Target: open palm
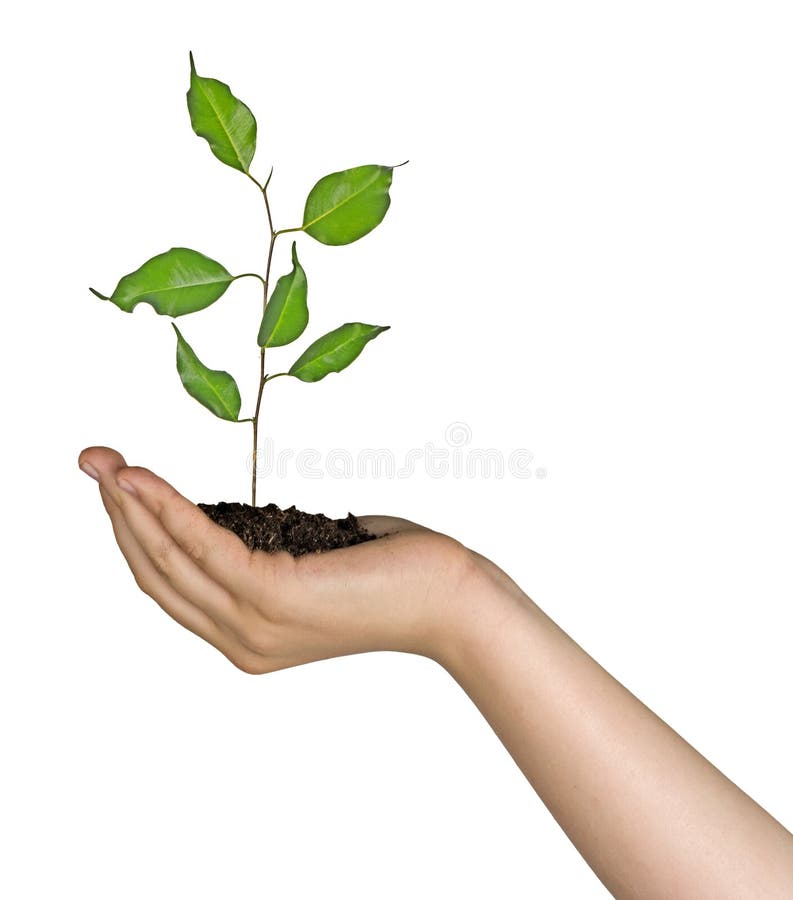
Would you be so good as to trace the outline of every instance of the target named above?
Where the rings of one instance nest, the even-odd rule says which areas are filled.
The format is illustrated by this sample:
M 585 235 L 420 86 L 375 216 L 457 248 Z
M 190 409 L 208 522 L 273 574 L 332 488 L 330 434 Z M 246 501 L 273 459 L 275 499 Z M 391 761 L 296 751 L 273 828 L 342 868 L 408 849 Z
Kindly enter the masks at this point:
M 325 658 L 375 650 L 398 650 L 437 657 L 450 604 L 459 594 L 459 586 L 473 566 L 473 555 L 457 541 L 404 519 L 381 516 L 360 517 L 363 525 L 380 539 L 341 549 L 295 558 L 285 552 L 272 554 L 250 550 L 235 534 L 217 525 L 168 483 L 147 469 L 127 466 L 123 456 L 108 447 L 91 447 L 80 453 L 79 466 L 99 482 L 101 498 L 112 523 L 115 537 L 139 587 L 156 601 L 173 619 L 220 650 L 233 664 L 247 673 L 260 674 Z

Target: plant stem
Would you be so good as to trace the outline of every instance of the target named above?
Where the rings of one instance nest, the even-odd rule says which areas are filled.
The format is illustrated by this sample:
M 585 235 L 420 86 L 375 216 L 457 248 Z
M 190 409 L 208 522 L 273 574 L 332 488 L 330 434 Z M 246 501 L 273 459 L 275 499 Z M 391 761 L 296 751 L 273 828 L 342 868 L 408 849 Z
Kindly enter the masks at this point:
M 261 348 L 260 355 L 260 380 L 254 416 L 252 420 L 253 430 L 252 480 L 252 495 L 251 506 L 256 506 L 257 459 L 258 449 L 258 427 L 261 402 L 263 390 L 266 379 L 264 372 L 264 365 L 265 355 L 264 348 Z
M 299 228 L 293 228 L 277 231 L 274 228 L 267 190 L 274 170 L 271 168 L 268 178 L 263 186 L 250 176 L 260 189 L 264 199 L 270 236 L 265 275 L 263 281 L 263 315 L 267 305 L 270 285 L 270 276 L 273 254 L 276 238 L 282 233 L 303 230 Z M 265 347 L 260 347 L 260 369 L 259 384 L 254 416 L 252 420 L 253 428 L 252 478 L 251 487 L 251 505 L 256 506 L 256 500 L 258 449 L 258 430 L 263 389 L 268 378 L 265 374 Z
M 273 173 L 272 167 L 263 186 L 248 173 L 248 177 L 255 183 L 262 193 L 265 205 L 270 235 L 269 247 L 267 255 L 266 268 L 263 284 L 263 314 L 266 309 L 269 295 L 271 265 L 276 238 L 281 234 L 291 232 L 302 231 L 302 227 L 289 228 L 276 231 L 274 228 L 267 190 Z M 262 396 L 265 383 L 272 378 L 286 373 L 280 373 L 269 377 L 265 375 L 265 350 L 263 346 L 260 350 L 260 369 L 259 384 L 254 416 L 251 420 L 253 424 L 253 445 L 252 464 L 251 505 L 256 506 L 258 434 Z
M 253 422 L 253 447 L 252 462 L 251 505 L 255 507 L 256 503 L 258 437 L 258 429 L 263 389 L 266 382 L 265 371 L 265 347 L 260 347 L 260 369 L 259 384 Z M 263 313 L 266 308 L 269 293 L 270 273 L 273 252 L 276 236 L 270 220 L 270 238 L 264 282 Z M 265 186 L 262 190 L 267 208 L 269 221 L 269 205 Z

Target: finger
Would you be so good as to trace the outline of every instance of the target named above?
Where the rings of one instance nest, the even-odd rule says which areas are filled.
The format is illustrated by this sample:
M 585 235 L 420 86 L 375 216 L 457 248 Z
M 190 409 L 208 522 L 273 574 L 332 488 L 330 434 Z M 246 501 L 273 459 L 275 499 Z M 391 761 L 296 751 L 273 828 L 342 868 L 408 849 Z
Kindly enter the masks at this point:
M 139 588 L 157 602 L 164 611 L 182 626 L 215 646 L 222 640 L 218 625 L 202 610 L 181 596 L 157 571 L 132 534 L 119 507 L 105 489 L 100 486 L 100 494 L 105 508 L 110 518 L 116 540 L 123 555 L 126 560 Z
M 239 642 L 235 635 L 176 592 L 167 581 L 160 576 L 130 531 L 119 507 L 106 491 L 100 487 L 100 493 L 111 520 L 116 539 L 139 586 L 146 593 L 170 616 L 181 625 L 213 646 L 238 668 L 247 673 L 258 674 L 272 670 L 266 660 Z
M 252 552 L 242 540 L 230 531 L 211 521 L 207 515 L 164 480 L 145 468 L 129 467 L 118 473 L 118 477 L 133 486 L 142 505 L 159 520 L 163 528 L 190 559 L 213 580 L 232 591 L 246 587 Z
M 164 528 L 160 520 L 145 507 L 140 499 L 122 488 L 117 477 L 117 470 L 102 467 L 98 469 L 100 483 L 118 507 L 130 532 L 160 577 L 169 583 L 183 598 L 199 608 L 216 622 L 231 627 L 235 619 L 236 608 L 234 599 L 228 591 L 216 582 L 199 567 Z
M 112 448 L 101 446 L 93 446 L 84 449 L 79 455 L 78 462 L 81 469 L 96 479 L 100 470 L 117 470 L 127 465 L 123 456 Z

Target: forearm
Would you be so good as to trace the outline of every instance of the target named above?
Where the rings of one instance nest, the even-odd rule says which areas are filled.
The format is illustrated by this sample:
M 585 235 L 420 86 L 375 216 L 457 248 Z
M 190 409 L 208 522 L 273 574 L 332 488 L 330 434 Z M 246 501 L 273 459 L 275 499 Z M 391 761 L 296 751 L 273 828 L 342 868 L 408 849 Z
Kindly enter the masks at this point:
M 252 553 L 235 535 L 215 524 L 170 485 L 148 470 L 129 466 L 115 450 L 97 447 L 82 452 L 80 463 L 96 479 L 117 540 L 138 585 L 174 619 L 217 648 L 242 671 L 259 674 L 345 654 L 387 649 L 431 655 L 445 665 L 477 704 L 561 826 L 608 888 L 619 898 L 701 900 L 763 897 L 772 900 L 793 897 L 793 837 L 620 685 L 535 606 L 500 570 L 452 539 L 401 519 L 377 517 L 366 519 L 367 528 L 382 538 L 355 547 L 295 560 L 285 554 Z
M 604 670 L 494 566 L 481 559 L 472 590 L 459 605 L 459 622 L 440 660 L 476 704 L 560 825 L 604 884 L 616 898 L 725 900 L 761 897 L 775 900 L 793 897 L 793 836 Z

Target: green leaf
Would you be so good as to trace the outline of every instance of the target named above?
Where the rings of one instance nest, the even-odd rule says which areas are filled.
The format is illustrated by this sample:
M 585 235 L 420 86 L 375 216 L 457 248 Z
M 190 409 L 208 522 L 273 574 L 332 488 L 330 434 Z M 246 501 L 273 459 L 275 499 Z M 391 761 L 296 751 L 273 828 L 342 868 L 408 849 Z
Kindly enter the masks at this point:
M 258 336 L 259 347 L 274 347 L 286 345 L 298 338 L 305 330 L 309 317 L 307 302 L 307 282 L 305 273 L 297 258 L 295 241 L 292 245 L 293 270 L 279 279 L 264 312 Z
M 172 323 L 177 336 L 176 367 L 182 382 L 188 394 L 220 418 L 231 421 L 238 421 L 241 402 L 239 390 L 234 378 L 228 373 L 224 371 L 211 370 L 200 361 L 175 324 Z
M 187 94 L 187 104 L 194 133 L 206 139 L 213 154 L 224 163 L 247 174 L 255 152 L 257 131 L 256 120 L 248 107 L 234 96 L 226 84 L 218 80 L 197 75 L 192 54 L 190 52 L 190 88 Z
M 305 205 L 302 229 L 317 240 L 328 245 L 343 245 L 357 240 L 371 231 L 382 221 L 390 204 L 388 191 L 392 181 L 393 166 L 365 165 L 330 174 L 319 180 L 310 192 Z
M 375 326 L 362 323 L 347 323 L 321 337 L 308 347 L 292 366 L 287 374 L 292 375 L 305 382 L 316 382 L 332 372 L 339 372 L 351 364 L 359 355 L 367 343 L 391 326 Z
M 138 269 L 122 278 L 110 297 L 103 295 L 92 288 L 88 288 L 95 296 L 114 303 L 125 312 L 131 312 L 139 302 L 149 302 L 158 314 L 176 317 L 206 308 L 219 298 L 235 278 L 221 264 L 198 252 L 187 248 L 173 248 L 148 260 Z

